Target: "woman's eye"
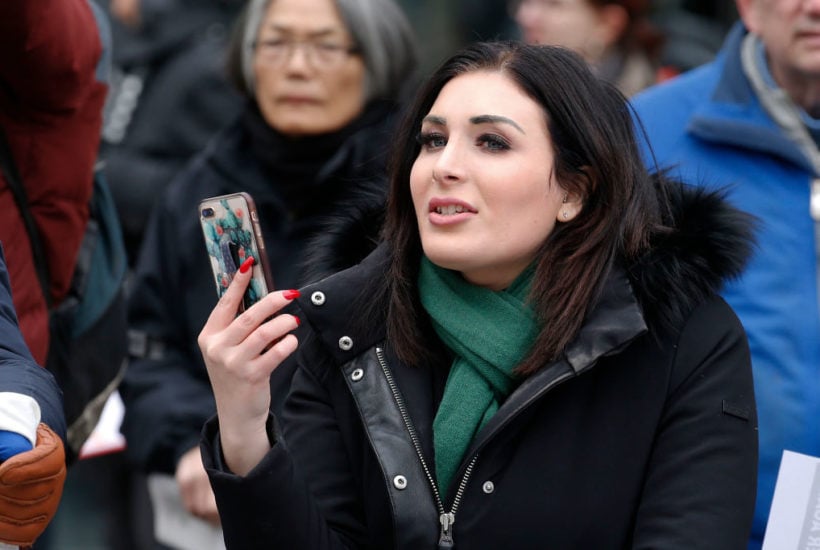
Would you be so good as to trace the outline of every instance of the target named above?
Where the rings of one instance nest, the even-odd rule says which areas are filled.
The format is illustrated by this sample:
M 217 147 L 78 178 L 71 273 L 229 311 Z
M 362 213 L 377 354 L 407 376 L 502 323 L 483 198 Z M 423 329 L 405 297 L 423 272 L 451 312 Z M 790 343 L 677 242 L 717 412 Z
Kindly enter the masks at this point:
M 422 147 L 426 149 L 433 149 L 443 147 L 446 145 L 447 141 L 443 134 L 432 132 L 427 133 L 423 132 L 417 136 L 417 140 Z
M 502 151 L 510 149 L 510 146 L 506 139 L 500 136 L 492 134 L 483 134 L 478 139 L 478 144 L 484 148 L 493 151 Z

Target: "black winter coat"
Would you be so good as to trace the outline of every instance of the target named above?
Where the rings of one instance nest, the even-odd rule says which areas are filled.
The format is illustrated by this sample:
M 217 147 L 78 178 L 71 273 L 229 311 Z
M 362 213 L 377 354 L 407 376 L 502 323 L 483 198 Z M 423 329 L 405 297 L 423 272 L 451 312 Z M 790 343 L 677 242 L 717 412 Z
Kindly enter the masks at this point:
M 256 201 L 275 288 L 294 288 L 357 263 L 375 248 L 380 224 L 379 216 L 386 191 L 385 146 L 389 141 L 393 108 L 386 104 L 373 104 L 356 124 L 356 130 L 340 136 L 341 146 L 331 152 L 324 165 L 315 167 L 316 180 L 294 186 L 292 181 L 272 181 L 264 165 L 277 154 L 286 157 L 275 167 L 285 173 L 297 163 L 291 151 L 286 155 L 252 142 L 250 127 L 259 133 L 262 123 L 255 109 L 218 136 L 169 187 L 153 213 L 139 259 L 129 301 L 129 321 L 131 332 L 130 363 L 120 390 L 126 406 L 122 430 L 127 440 L 128 459 L 144 470 L 173 473 L 180 456 L 197 445 L 203 424 L 216 410 L 210 384 L 196 339 L 218 299 L 198 215 L 198 204 L 202 198 L 247 190 Z M 288 364 L 272 380 L 275 410 L 281 407 L 294 365 Z M 317 234 L 330 242 L 323 257 L 307 255 Z M 300 161 L 310 170 L 312 151 L 302 151 Z M 341 241 L 328 228 L 342 229 L 347 238 Z
M 683 549 L 738 550 L 746 547 L 755 499 L 757 451 L 756 415 L 748 347 L 742 327 L 728 305 L 715 294 L 722 280 L 740 270 L 748 244 L 741 217 L 716 197 L 689 193 L 677 196 L 677 232 L 666 236 L 640 264 L 615 269 L 579 334 L 560 360 L 545 365 L 512 393 L 471 444 L 448 495 L 436 495 L 430 482 L 433 464 L 432 424 L 448 373 L 446 369 L 400 363 L 384 335 L 385 318 L 372 317 L 357 329 L 357 306 L 384 275 L 389 251 L 381 247 L 359 266 L 307 287 L 298 302 L 313 333 L 300 345 L 300 360 L 280 422 L 269 422 L 270 452 L 244 479 L 231 474 L 222 463 L 216 419 L 205 425 L 202 447 L 229 549 L 424 548 L 448 547 L 448 535 L 460 549 Z M 446 513 L 452 513 L 450 532 L 442 529 Z

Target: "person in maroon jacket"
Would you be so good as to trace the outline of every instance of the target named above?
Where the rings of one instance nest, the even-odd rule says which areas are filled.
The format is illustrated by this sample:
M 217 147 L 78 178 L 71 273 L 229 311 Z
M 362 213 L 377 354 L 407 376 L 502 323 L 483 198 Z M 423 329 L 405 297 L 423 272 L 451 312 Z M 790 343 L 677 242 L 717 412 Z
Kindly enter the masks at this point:
M 70 284 L 76 257 L 86 226 L 107 86 L 97 73 L 103 49 L 94 13 L 88 0 L 4 0 L 0 5 L 0 127 L 6 136 L 17 169 L 25 186 L 32 213 L 44 244 L 51 283 L 51 302 L 56 305 L 65 297 Z M 48 310 L 38 279 L 23 221 L 4 176 L 0 175 L 0 238 L 4 245 L 16 311 L 25 340 L 38 364 L 45 364 L 49 343 Z

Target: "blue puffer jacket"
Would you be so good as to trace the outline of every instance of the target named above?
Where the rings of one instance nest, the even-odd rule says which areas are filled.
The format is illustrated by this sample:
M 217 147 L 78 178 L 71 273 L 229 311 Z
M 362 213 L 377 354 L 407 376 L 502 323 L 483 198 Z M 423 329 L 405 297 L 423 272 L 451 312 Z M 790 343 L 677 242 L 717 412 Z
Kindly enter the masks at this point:
M 738 314 L 748 334 L 752 356 L 759 421 L 760 457 L 757 503 L 750 549 L 760 549 L 783 449 L 820 456 L 820 316 L 818 312 L 818 260 L 815 245 L 815 223 L 810 214 L 810 187 L 815 175 L 809 162 L 763 109 L 743 71 L 740 59 L 740 47 L 747 30 L 739 23 L 732 30 L 716 60 L 638 96 L 632 101 L 649 137 L 658 168 L 669 167 L 685 181 L 704 186 L 726 186 L 731 203 L 759 217 L 758 248 L 743 277 L 725 288 L 723 295 Z

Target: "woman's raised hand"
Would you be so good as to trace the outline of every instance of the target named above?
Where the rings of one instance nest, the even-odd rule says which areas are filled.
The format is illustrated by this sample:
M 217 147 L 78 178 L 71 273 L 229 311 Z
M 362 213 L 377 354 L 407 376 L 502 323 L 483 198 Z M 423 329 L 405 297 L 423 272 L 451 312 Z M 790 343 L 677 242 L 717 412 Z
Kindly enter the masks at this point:
M 238 316 L 236 312 L 251 278 L 251 266 L 254 260 L 250 257 L 236 273 L 232 282 L 215 307 L 198 337 L 198 343 L 204 359 L 215 397 L 219 420 L 221 445 L 228 468 L 237 475 L 245 475 L 260 461 L 270 448 L 266 427 L 271 401 L 269 379 L 272 371 L 297 349 L 297 337 L 289 333 L 299 325 L 299 319 L 292 315 L 277 313 L 299 295 L 298 291 L 290 290 L 271 293 Z

